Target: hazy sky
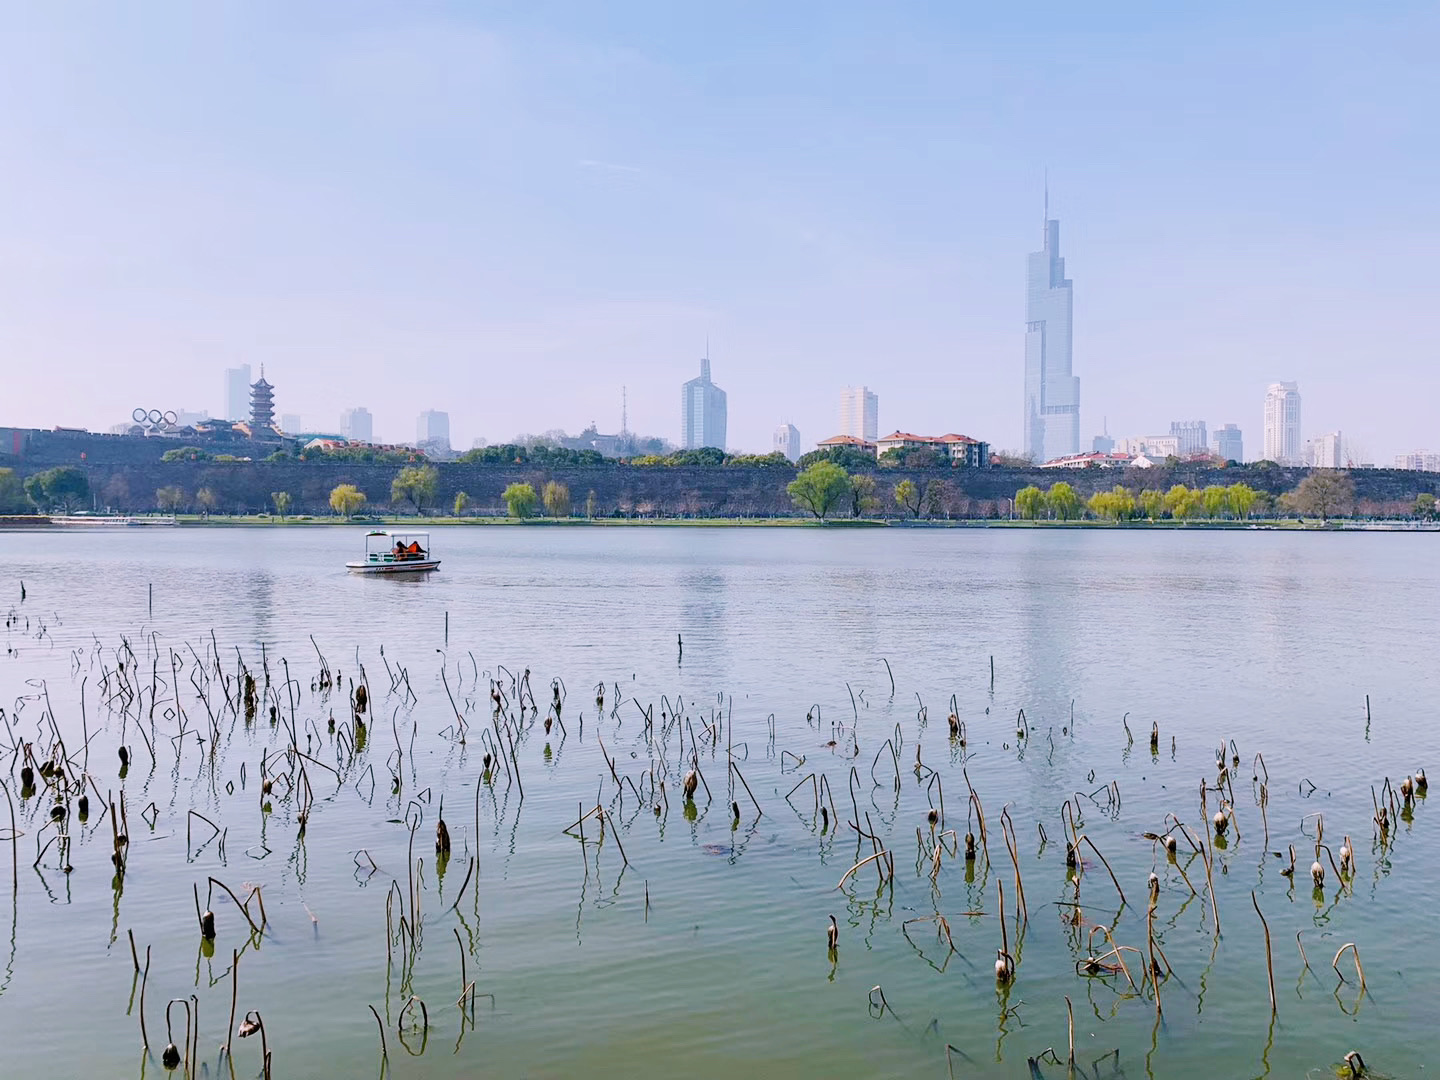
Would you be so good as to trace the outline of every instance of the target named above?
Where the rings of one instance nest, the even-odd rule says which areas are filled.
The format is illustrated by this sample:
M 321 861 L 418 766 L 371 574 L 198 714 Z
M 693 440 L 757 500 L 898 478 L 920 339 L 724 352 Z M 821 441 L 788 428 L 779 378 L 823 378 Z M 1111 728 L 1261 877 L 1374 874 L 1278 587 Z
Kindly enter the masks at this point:
M 0 4 L 0 424 L 110 426 L 137 406 L 222 411 L 222 368 L 264 362 L 281 411 L 332 429 L 345 406 L 369 406 L 382 439 L 412 438 L 421 408 L 448 409 L 456 446 L 552 428 L 619 427 L 620 386 L 628 385 L 631 429 L 678 438 L 680 383 L 696 373 L 708 334 L 715 379 L 728 393 L 731 448 L 768 450 L 774 426 L 793 420 L 807 446 L 836 430 L 839 388 L 863 381 L 879 392 L 882 430 L 961 431 L 1009 448 L 1021 442 L 1025 254 L 1039 245 L 1044 170 L 1075 290 L 1075 369 L 1082 379 L 1082 436 L 1164 432 L 1173 418 L 1239 423 L 1254 457 L 1266 383 L 1299 380 L 1306 436 L 1340 427 L 1374 461 L 1415 446 L 1440 447 L 1440 306 L 1436 302 L 1440 8 L 1430 4 L 1170 4 L 579 3 L 263 2 Z

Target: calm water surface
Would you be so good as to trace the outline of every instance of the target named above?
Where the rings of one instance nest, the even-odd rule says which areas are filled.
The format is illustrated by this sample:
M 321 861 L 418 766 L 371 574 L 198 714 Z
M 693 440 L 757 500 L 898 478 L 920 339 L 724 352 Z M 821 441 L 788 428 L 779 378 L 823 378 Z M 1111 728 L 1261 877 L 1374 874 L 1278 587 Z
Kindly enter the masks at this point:
M 1066 995 L 1074 1005 L 1076 1053 L 1088 1076 L 1328 1076 L 1349 1049 L 1385 1075 L 1419 1077 L 1433 1069 L 1440 944 L 1430 911 L 1440 851 L 1424 800 L 1378 844 L 1370 787 L 1439 762 L 1436 733 L 1440 568 L 1432 536 L 1415 535 L 958 530 L 436 529 L 442 572 L 418 582 L 347 577 L 358 530 L 298 529 L 0 533 L 0 609 L 7 613 L 0 698 L 14 736 L 48 745 L 45 689 L 68 747 L 103 791 L 126 792 L 132 847 L 122 892 L 112 888 L 109 820 L 72 821 L 69 875 L 52 847 L 33 868 L 51 803 L 42 792 L 17 802 L 18 892 L 0 898 L 0 1051 L 4 1075 L 120 1076 L 158 1073 L 169 999 L 199 998 L 201 1072 L 221 1076 L 234 950 L 241 950 L 237 1009 L 264 1015 L 277 1078 L 378 1073 L 379 1039 L 370 1004 L 385 1018 L 393 1076 L 947 1076 L 947 1043 L 956 1077 L 1031 1077 L 1027 1059 L 1066 1048 Z M 311 755 L 316 803 L 304 838 L 282 782 L 263 812 L 258 775 L 289 741 L 284 729 L 223 711 L 218 747 L 190 678 L 214 641 L 231 676 L 238 660 L 302 684 L 295 713 Z M 1164 832 L 1167 812 L 1199 828 L 1201 781 L 1215 782 L 1215 749 L 1235 740 L 1236 825 L 1215 853 L 1218 936 L 1202 863 L 1183 842 L 1177 867 L 1143 834 Z M 99 689 L 124 635 L 140 658 L 144 685 L 177 654 L 187 736 L 161 683 L 153 764 L 132 712 L 123 730 L 135 760 L 120 780 L 121 714 Z M 1146 947 L 1146 876 L 1161 878 L 1155 934 L 1175 973 L 1161 984 L 1164 1017 L 1123 978 L 1077 975 L 1091 926 L 1109 925 L 1122 946 Z M 475 796 L 490 718 L 488 680 L 502 669 L 530 672 L 542 713 L 516 745 L 524 794 L 503 775 Z M 943 789 L 947 828 L 967 831 L 965 769 L 987 811 L 991 865 L 945 856 L 932 883 L 927 811 Z M 261 885 L 270 923 L 258 947 L 229 900 L 214 900 L 220 934 L 212 957 L 201 950 L 191 892 L 213 875 L 235 888 Z M 368 746 L 353 758 L 326 730 L 350 722 L 345 696 L 311 692 L 319 664 L 311 636 L 348 685 L 363 663 L 376 699 Z M 413 965 L 386 941 L 386 889 L 407 890 L 408 817 L 416 819 L 422 927 Z M 696 733 L 709 796 L 681 805 L 677 724 L 661 749 L 646 739 L 640 707 L 668 708 L 683 699 L 686 760 Z M 1077 929 L 1060 806 L 1078 794 L 1083 829 L 1115 868 L 1127 905 L 1099 863 L 1084 867 Z M 1359 858 L 1353 883 L 1310 887 L 1318 813 L 1332 850 L 1351 835 Z M 873 865 L 835 886 L 869 844 L 852 830 L 851 766 L 859 815 L 894 854 L 894 881 L 881 887 Z M 143 1060 L 127 930 L 152 953 L 145 1012 L 156 1060 Z M 1018 974 L 1008 989 L 995 983 L 997 883 L 1004 882 Z M 998 822 L 1008 804 L 1030 917 L 1016 944 L 1014 872 Z M 829 780 L 839 821 L 817 822 L 811 786 L 785 794 L 811 772 Z M 659 816 L 632 792 L 663 759 L 672 771 Z M 598 794 L 612 818 L 603 843 L 592 819 L 582 842 L 564 831 Z M 455 852 L 442 878 L 434 868 L 433 831 L 442 796 Z M 1368 987 L 1336 977 L 1330 958 L 1352 940 L 1362 956 Z M 1264 941 L 1251 890 L 1271 925 L 1278 1015 L 1270 1022 Z M 460 1026 L 461 953 L 478 992 L 474 1028 Z M 428 1005 L 430 1036 L 396 1026 L 411 994 Z M 565 684 L 564 729 L 542 730 L 552 678 Z M 258 1038 L 236 1043 L 235 1076 L 260 1073 Z M 764 813 L 725 774 L 727 742 Z M 224 850 L 198 822 L 187 852 L 187 809 L 225 829 Z M 951 695 L 969 735 L 963 750 L 946 736 Z M 471 735 L 459 745 L 441 667 Z M 390 688 L 387 665 L 406 671 L 416 699 Z M 1259 808 L 1257 751 L 1268 769 L 1268 806 Z M 826 956 L 827 915 L 841 928 L 838 956 Z M 627 782 L 619 799 L 600 741 Z M 397 738 L 403 748 L 400 793 L 391 790 Z M 715 741 L 701 734 L 715 716 L 732 718 Z M 1302 881 L 1281 875 L 1294 843 Z M 956 951 L 937 936 L 935 914 L 947 918 Z M 866 1006 L 878 984 L 890 1009 Z M 472 855 L 480 871 L 460 892 Z

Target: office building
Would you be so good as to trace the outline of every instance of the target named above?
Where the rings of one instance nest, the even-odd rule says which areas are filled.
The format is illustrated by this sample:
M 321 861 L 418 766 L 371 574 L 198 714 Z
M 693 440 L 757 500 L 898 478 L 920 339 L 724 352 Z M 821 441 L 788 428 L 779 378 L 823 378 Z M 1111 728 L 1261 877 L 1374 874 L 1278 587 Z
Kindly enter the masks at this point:
M 1303 464 L 1301 436 L 1301 401 L 1297 382 L 1275 382 L 1267 388 L 1264 410 L 1264 459 L 1287 465 Z
M 1092 453 L 1108 455 L 1114 450 L 1115 440 L 1107 434 L 1101 434 L 1093 437 L 1092 442 Z
M 1214 432 L 1214 447 L 1216 456 L 1226 461 L 1234 461 L 1238 463 L 1244 462 L 1242 434 L 1237 425 L 1232 423 L 1224 425 Z
M 373 443 L 373 419 L 371 413 L 365 407 L 354 407 L 343 411 L 340 420 L 340 432 L 343 438 L 350 442 Z
M 1306 464 L 1317 468 L 1336 469 L 1344 467 L 1343 437 L 1340 431 L 1324 434 L 1306 442 Z
M 1119 440 L 1114 448 L 1117 452 L 1135 457 L 1144 456 L 1154 459 L 1164 459 L 1171 456 L 1178 457 L 1182 455 L 1180 436 L 1172 434 L 1167 435 L 1137 436 Z
M 251 376 L 251 367 L 247 364 L 225 370 L 225 410 L 223 417 L 233 422 L 244 421 L 249 414 L 249 407 Z
M 290 434 L 295 434 L 301 432 L 303 427 L 301 416 L 297 414 L 282 413 L 280 419 L 280 430 L 285 433 Z
M 1434 472 L 1440 472 L 1440 454 L 1435 453 L 1428 450 L 1421 449 L 1405 454 L 1395 456 L 1394 467 L 1398 469 Z
M 1170 434 L 1178 439 L 1179 457 L 1208 452 L 1209 442 L 1205 421 L 1198 420 L 1194 421 L 1171 421 Z
M 1047 197 L 1043 250 L 1028 255 L 1024 394 L 1024 452 L 1032 461 L 1042 462 L 1079 453 L 1079 379 L 1072 374 L 1072 281 L 1065 277 L 1065 264 L 1059 252 L 1059 221 L 1049 219 Z
M 684 449 L 696 449 L 704 447 L 725 448 L 727 417 L 726 393 L 711 381 L 710 361 L 708 356 L 700 361 L 700 376 L 684 383 L 682 389 L 682 444 Z
M 863 386 L 851 386 L 842 389 L 839 412 L 840 434 L 852 436 L 870 442 L 876 441 L 878 433 L 878 395 Z
M 425 410 L 417 417 L 416 442 L 417 447 L 430 453 L 445 454 L 451 452 L 449 418 L 447 411 Z
M 792 462 L 797 461 L 800 456 L 801 438 L 799 431 L 793 424 L 787 423 L 779 426 L 775 431 L 773 439 L 773 451 L 781 453 Z

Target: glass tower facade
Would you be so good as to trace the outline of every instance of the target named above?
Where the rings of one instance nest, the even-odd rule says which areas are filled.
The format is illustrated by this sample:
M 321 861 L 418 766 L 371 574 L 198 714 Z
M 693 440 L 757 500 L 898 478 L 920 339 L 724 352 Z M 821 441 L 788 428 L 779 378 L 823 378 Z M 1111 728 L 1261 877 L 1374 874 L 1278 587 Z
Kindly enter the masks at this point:
M 1072 374 L 1072 283 L 1065 275 L 1064 259 L 1059 255 L 1059 221 L 1046 218 L 1043 250 L 1028 255 L 1025 355 L 1025 428 L 1024 451 L 1036 463 L 1079 453 L 1079 379 Z
M 713 383 L 710 376 L 710 360 L 701 359 L 701 376 L 682 384 L 682 443 L 685 450 L 707 447 L 726 449 L 727 404 L 725 392 Z

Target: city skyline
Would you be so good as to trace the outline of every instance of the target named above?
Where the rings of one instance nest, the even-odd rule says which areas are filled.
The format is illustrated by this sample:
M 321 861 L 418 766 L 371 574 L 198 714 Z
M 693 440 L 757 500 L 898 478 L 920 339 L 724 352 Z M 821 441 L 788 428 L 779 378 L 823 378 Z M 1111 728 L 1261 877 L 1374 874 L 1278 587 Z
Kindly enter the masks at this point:
M 1365 14 L 1317 4 L 1299 22 L 1281 9 L 972 9 L 890 10 L 840 2 L 820 21 L 776 11 L 648 13 L 636 4 L 556 10 L 274 9 L 206 5 L 122 13 L 36 4 L 18 10 L 0 52 L 14 94 L 32 105 L 0 116 L 8 216 L 0 268 L 0 356 L 10 373 L 0 423 L 109 429 L 138 407 L 223 413 L 215 372 L 261 361 L 280 379 L 285 410 L 333 418 L 338 378 L 381 386 L 398 367 L 413 375 L 372 405 L 377 439 L 404 441 L 422 407 L 449 409 L 454 444 L 615 420 L 619 386 L 628 385 L 633 429 L 674 432 L 674 372 L 708 331 L 724 341 L 731 446 L 762 451 L 780 414 L 812 436 L 831 428 L 835 400 L 810 384 L 821 365 L 830 386 L 867 382 L 918 430 L 962 426 L 1004 450 L 1021 448 L 1018 255 L 1030 251 L 1047 166 L 1066 257 L 1082 284 L 1072 364 L 1084 380 L 1082 446 L 1107 414 L 1112 432 L 1160 431 L 1176 415 L 1244 419 L 1278 372 L 1303 382 L 1307 427 L 1344 431 L 1378 461 L 1440 442 L 1431 404 L 1440 394 L 1440 329 L 1424 288 L 1436 226 L 1428 209 L 1436 166 L 1428 107 L 1436 76 L 1427 52 L 1440 14 L 1404 4 Z M 1273 55 L 1304 57 L 1280 83 L 1266 75 Z M 65 133 L 90 132 L 83 150 Z

